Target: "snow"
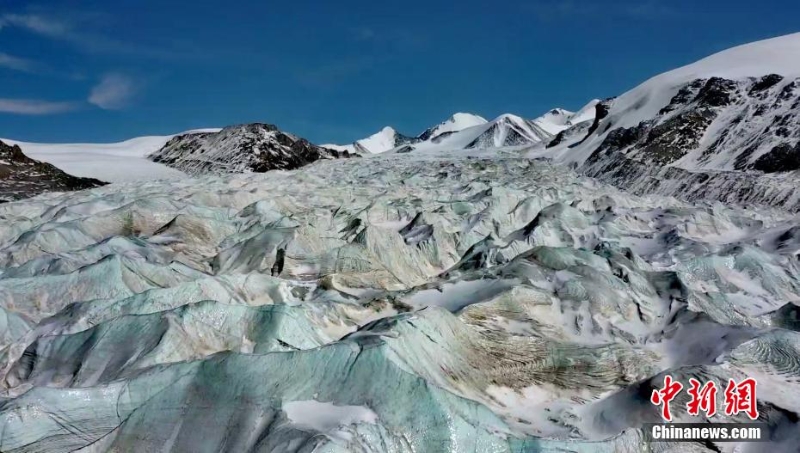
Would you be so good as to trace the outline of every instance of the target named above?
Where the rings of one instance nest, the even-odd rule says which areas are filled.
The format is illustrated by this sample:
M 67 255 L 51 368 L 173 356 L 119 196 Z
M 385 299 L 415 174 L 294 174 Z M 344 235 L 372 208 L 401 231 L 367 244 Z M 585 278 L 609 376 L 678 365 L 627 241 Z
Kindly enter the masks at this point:
M 513 280 L 507 281 L 482 280 L 462 281 L 446 284 L 439 288 L 419 291 L 405 301 L 415 308 L 422 308 L 430 306 L 440 306 L 452 312 L 457 312 L 472 304 L 482 302 L 514 287 L 518 282 Z
M 139 137 L 116 143 L 32 143 L 9 139 L 0 139 L 8 144 L 19 145 L 25 154 L 34 159 L 49 163 L 74 176 L 94 178 L 108 182 L 128 182 L 164 179 L 177 179 L 185 177 L 184 173 L 161 164 L 147 160 L 146 156 L 158 150 L 176 135 L 198 132 L 212 132 L 220 129 L 199 129 L 172 135 Z
M 688 65 L 657 75 L 618 97 L 614 102 L 606 122 L 613 124 L 615 128 L 628 128 L 655 117 L 662 108 L 667 105 L 682 86 L 698 78 L 721 77 L 735 80 L 750 77 L 758 77 L 774 73 L 790 78 L 800 76 L 800 33 L 788 35 L 747 44 L 722 51 Z M 553 157 L 558 161 L 566 163 L 583 163 L 607 134 L 600 134 L 592 137 L 576 149 L 561 147 L 539 156 Z
M 340 151 L 358 152 L 363 151 L 373 154 L 396 150 L 406 152 L 410 149 L 414 151 L 432 152 L 437 151 L 463 150 L 469 148 L 491 148 L 511 146 L 530 145 L 548 141 L 560 132 L 580 122 L 594 119 L 594 106 L 597 101 L 591 101 L 577 113 L 561 109 L 554 109 L 534 120 L 529 120 L 510 113 L 502 114 L 491 121 L 475 114 L 459 112 L 439 124 L 428 129 L 418 136 L 407 140 L 397 140 L 403 137 L 390 127 L 386 127 L 376 134 L 349 145 L 324 144 L 320 146 Z
M 436 151 L 459 150 L 470 148 L 493 148 L 518 145 L 529 145 L 550 139 L 554 135 L 543 128 L 538 124 L 513 114 L 506 113 L 499 116 L 492 121 L 466 128 L 457 132 L 437 137 L 412 145 L 415 151 L 430 152 Z M 513 134 L 523 138 L 524 143 L 508 143 L 507 139 Z
M 310 429 L 334 438 L 338 438 L 346 441 L 351 439 L 351 435 L 339 428 L 361 423 L 375 424 L 378 419 L 378 415 L 366 406 L 338 406 L 329 402 L 321 402 L 314 400 L 285 402 L 282 408 L 290 422 L 299 429 Z
M 619 97 L 610 112 L 610 116 L 618 119 L 617 127 L 631 127 L 644 120 L 654 117 L 670 100 L 681 86 L 697 78 L 720 77 L 734 80 L 749 77 L 758 77 L 774 73 L 788 77 L 800 76 L 800 33 L 788 35 L 747 44 L 731 48 L 712 55 L 696 62 L 656 76 Z
M 432 139 L 444 133 L 453 132 L 457 132 L 474 126 L 478 126 L 487 123 L 487 120 L 480 116 L 468 113 L 458 112 L 445 121 L 430 129 L 426 130 L 426 132 L 430 131 L 430 138 Z
M 397 132 L 392 128 L 387 126 L 377 133 L 370 136 L 364 139 L 359 140 L 357 143 L 367 150 L 372 153 L 380 153 L 396 147 L 396 140 Z
M 347 151 L 353 153 L 357 153 L 360 151 L 375 154 L 381 153 L 394 148 L 397 143 L 398 133 L 392 127 L 386 126 L 378 132 L 366 138 L 359 140 L 352 144 L 345 145 L 327 144 L 319 145 L 323 147 L 340 151 Z
M 533 121 L 538 125 L 549 133 L 555 135 L 564 130 L 570 127 L 570 120 L 575 113 L 558 108 L 550 111 L 534 120 Z
M 555 135 L 577 124 L 587 121 L 593 120 L 595 115 L 595 105 L 600 101 L 595 99 L 589 102 L 585 105 L 577 112 L 573 112 L 560 108 L 556 108 L 549 111 L 543 115 L 532 121 L 550 134 Z
M 601 101 L 597 99 L 593 99 L 586 104 L 569 118 L 569 124 L 573 125 L 588 121 L 594 120 L 595 116 L 595 106 Z

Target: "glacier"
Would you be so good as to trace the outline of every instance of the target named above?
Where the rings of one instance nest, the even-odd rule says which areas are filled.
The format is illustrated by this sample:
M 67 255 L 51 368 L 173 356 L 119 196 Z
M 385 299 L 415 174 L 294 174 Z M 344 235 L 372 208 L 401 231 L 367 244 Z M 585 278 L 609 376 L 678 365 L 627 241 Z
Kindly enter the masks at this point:
M 0 452 L 79 451 L 257 451 L 261 452 L 430 451 L 471 452 L 590 451 L 639 452 L 644 441 L 643 424 L 661 419 L 648 397 L 665 376 L 721 381 L 757 377 L 759 410 L 771 436 L 769 443 L 711 445 L 652 443 L 650 451 L 795 451 L 800 439 L 800 311 L 800 217 L 780 209 L 730 207 L 722 203 L 625 192 L 566 167 L 527 158 L 527 149 L 513 148 L 389 154 L 314 162 L 303 169 L 109 185 L 69 194 L 52 193 L 0 205 Z M 708 421 L 674 408 L 678 421 Z M 748 421 L 747 417 L 718 415 L 709 421 Z

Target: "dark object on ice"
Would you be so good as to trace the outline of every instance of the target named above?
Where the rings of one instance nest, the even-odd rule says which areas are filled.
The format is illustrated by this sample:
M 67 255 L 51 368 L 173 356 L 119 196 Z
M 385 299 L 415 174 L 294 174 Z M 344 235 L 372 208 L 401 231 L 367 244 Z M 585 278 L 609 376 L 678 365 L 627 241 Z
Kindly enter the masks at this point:
M 276 259 L 271 269 L 271 275 L 276 277 L 279 276 L 283 269 L 284 265 L 285 249 L 279 248 L 276 254 Z

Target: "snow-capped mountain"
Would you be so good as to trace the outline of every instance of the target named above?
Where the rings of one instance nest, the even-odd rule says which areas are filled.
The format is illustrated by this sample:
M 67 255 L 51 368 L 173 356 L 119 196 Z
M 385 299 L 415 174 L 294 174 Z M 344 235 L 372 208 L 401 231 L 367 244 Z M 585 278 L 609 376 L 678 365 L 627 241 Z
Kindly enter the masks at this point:
M 655 77 L 603 106 L 595 128 L 589 134 L 531 154 L 578 165 L 583 172 L 639 193 L 656 193 L 694 199 L 704 198 L 733 202 L 760 203 L 800 210 L 800 192 L 797 175 L 792 172 L 800 168 L 800 33 L 729 49 L 689 65 Z
M 445 134 L 451 134 L 475 126 L 479 126 L 487 123 L 487 120 L 480 116 L 468 113 L 459 112 L 439 124 L 424 131 L 417 138 L 421 141 L 425 141 L 441 137 Z
M 322 145 L 327 148 L 364 154 L 369 153 L 375 154 L 385 152 L 404 153 L 414 151 L 480 149 L 531 145 L 550 141 L 559 133 L 581 122 L 590 122 L 594 117 L 594 104 L 598 101 L 593 101 L 576 113 L 561 109 L 554 109 L 532 121 L 513 114 L 502 114 L 490 122 L 478 115 L 459 112 L 437 125 L 427 129 L 414 138 L 401 134 L 389 126 L 378 133 L 349 145 Z
M 510 114 L 503 114 L 494 120 L 484 125 L 478 126 L 462 132 L 472 133 L 480 130 L 480 134 L 471 141 L 465 148 L 490 148 L 525 145 L 549 140 L 554 135 L 539 123 L 535 121 L 528 120 L 518 116 Z
M 264 172 L 277 169 L 284 170 L 295 169 L 320 159 L 349 157 L 351 153 L 317 146 L 300 137 L 281 131 L 274 125 L 259 123 L 252 123 L 226 127 L 217 132 L 194 133 L 176 136 L 171 139 L 159 150 L 147 157 L 154 162 L 161 163 L 191 175 L 229 173 Z
M 586 104 L 580 109 L 576 112 L 570 115 L 566 124 L 568 126 L 572 126 L 587 122 L 593 121 L 596 115 L 596 105 L 601 101 L 598 99 L 593 99 Z
M 593 120 L 593 108 L 586 107 L 581 109 L 579 118 L 575 113 L 560 109 L 554 109 L 532 121 L 513 114 L 503 114 L 491 121 L 481 122 L 475 120 L 478 124 L 458 130 L 454 128 L 443 133 L 421 135 L 416 143 L 410 143 L 396 148 L 391 152 L 400 153 L 415 151 L 441 151 L 528 146 L 550 142 L 561 132 L 574 127 L 573 121 L 580 119 L 585 126 Z M 429 137 L 423 141 L 424 135 Z
M 322 147 L 339 151 L 360 154 L 374 154 L 381 153 L 405 144 L 416 142 L 416 138 L 406 136 L 397 132 L 394 128 L 387 126 L 380 131 L 368 137 L 347 145 L 323 144 Z
M 576 112 L 572 112 L 559 108 L 554 109 L 541 116 L 532 121 L 540 127 L 552 135 L 556 135 L 578 124 L 590 122 L 595 118 L 595 106 L 600 100 L 592 100 Z
M 23 153 L 22 149 L 17 145 L 12 146 L 0 141 L 0 203 L 30 197 L 47 192 L 62 192 L 79 190 L 101 186 L 107 183 L 96 179 L 77 177 L 66 173 L 50 164 L 32 159 Z

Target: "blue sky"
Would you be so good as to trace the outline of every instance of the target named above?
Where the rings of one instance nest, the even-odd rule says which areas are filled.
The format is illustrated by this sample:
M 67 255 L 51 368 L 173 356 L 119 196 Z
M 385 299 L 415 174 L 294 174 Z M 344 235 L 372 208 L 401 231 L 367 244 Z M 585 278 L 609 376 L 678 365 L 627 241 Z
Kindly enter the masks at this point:
M 507 111 L 532 118 L 555 106 L 575 110 L 591 99 L 617 95 L 651 76 L 737 44 L 799 31 L 800 3 L 795 1 L 643 0 L 595 1 L 581 0 L 427 1 L 174 1 L 130 0 L 35 3 L 11 0 L 0 0 L 0 136 L 30 141 L 116 141 L 140 135 L 156 135 L 247 122 L 268 122 L 316 142 L 352 142 L 388 125 L 413 135 L 461 110 L 491 118 Z

